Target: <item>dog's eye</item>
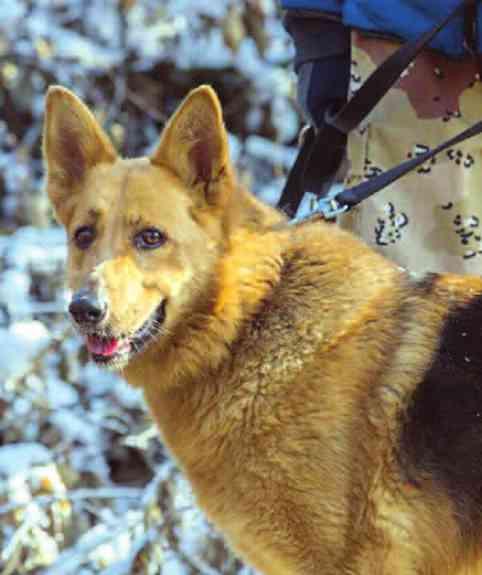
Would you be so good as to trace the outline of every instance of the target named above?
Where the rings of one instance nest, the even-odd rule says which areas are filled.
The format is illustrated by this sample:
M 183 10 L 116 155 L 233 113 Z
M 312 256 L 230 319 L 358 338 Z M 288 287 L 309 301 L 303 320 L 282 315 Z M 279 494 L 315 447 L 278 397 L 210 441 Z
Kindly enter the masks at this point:
M 136 248 L 141 250 L 154 249 L 159 247 L 163 245 L 167 240 L 167 236 L 161 231 L 155 228 L 147 228 L 135 234 L 134 240 L 134 244 Z
M 95 238 L 95 229 L 91 226 L 80 226 L 75 232 L 73 238 L 76 245 L 79 249 L 84 250 L 88 248 L 91 245 Z

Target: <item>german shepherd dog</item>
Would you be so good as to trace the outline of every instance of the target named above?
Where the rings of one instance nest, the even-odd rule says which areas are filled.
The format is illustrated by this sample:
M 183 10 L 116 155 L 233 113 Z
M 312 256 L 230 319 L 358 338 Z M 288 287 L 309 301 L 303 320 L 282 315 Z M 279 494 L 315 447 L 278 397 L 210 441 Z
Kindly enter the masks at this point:
M 317 219 L 289 226 L 284 215 L 260 202 L 237 182 L 230 159 L 220 103 L 211 87 L 202 86 L 188 94 L 163 131 L 157 148 L 150 158 L 122 159 L 85 105 L 67 89 L 52 86 L 47 95 L 43 150 L 47 172 L 47 191 L 59 221 L 67 229 L 69 245 L 67 277 L 73 293 L 69 311 L 96 364 L 120 370 L 129 383 L 142 388 L 164 441 L 191 483 L 199 504 L 240 556 L 265 575 L 433 575 L 482 573 L 482 278 L 430 274 L 416 279 L 346 232 Z

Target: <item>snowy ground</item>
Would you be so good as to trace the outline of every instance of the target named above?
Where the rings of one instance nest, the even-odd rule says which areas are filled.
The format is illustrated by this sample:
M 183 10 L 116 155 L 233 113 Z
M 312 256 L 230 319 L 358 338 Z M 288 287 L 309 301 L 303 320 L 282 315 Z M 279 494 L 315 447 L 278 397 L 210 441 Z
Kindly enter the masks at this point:
M 204 81 L 214 84 L 224 104 L 233 153 L 242 176 L 262 198 L 275 202 L 295 153 L 294 144 L 299 128 L 299 117 L 293 101 L 293 78 L 289 69 L 291 49 L 284 34 L 274 0 L 163 0 L 19 0 L 0 4 L 0 575 L 121 575 L 248 574 L 248 570 L 229 553 L 192 502 L 189 488 L 165 453 L 145 409 L 141 396 L 113 375 L 98 370 L 88 362 L 63 313 L 68 296 L 63 288 L 64 233 L 53 224 L 42 186 L 40 149 L 44 89 L 51 83 L 63 83 L 88 100 L 124 152 L 138 154 L 151 148 L 167 116 L 187 90 Z

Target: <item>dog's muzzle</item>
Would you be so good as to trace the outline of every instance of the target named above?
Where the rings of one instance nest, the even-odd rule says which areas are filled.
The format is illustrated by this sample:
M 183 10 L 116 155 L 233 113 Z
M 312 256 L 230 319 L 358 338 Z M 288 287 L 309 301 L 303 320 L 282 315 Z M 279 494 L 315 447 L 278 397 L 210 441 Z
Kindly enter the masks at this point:
M 75 322 L 81 327 L 94 327 L 99 325 L 106 317 L 108 308 L 106 301 L 95 291 L 84 288 L 74 293 L 68 308 L 70 314 Z

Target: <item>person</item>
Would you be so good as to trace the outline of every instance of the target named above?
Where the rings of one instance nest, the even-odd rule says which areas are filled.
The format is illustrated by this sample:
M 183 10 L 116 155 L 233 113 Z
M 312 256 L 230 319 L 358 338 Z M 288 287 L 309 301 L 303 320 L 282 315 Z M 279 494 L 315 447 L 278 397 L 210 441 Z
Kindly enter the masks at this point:
M 407 159 L 434 147 L 482 119 L 482 87 L 480 79 L 482 35 L 482 2 L 467 2 L 463 13 L 451 21 L 418 56 L 359 128 L 349 134 L 347 145 L 347 169 L 343 180 L 346 187 L 355 185 Z M 338 218 L 339 224 L 357 234 L 376 249 L 401 265 L 415 272 L 438 271 L 473 274 L 482 274 L 482 137 L 478 136 L 444 152 Z M 295 48 L 295 69 L 298 79 L 298 98 L 308 122 L 318 127 L 322 126 L 325 111 L 329 106 L 342 104 L 391 53 L 404 41 L 420 36 L 456 8 L 460 0 L 281 0 L 286 27 L 293 39 Z

